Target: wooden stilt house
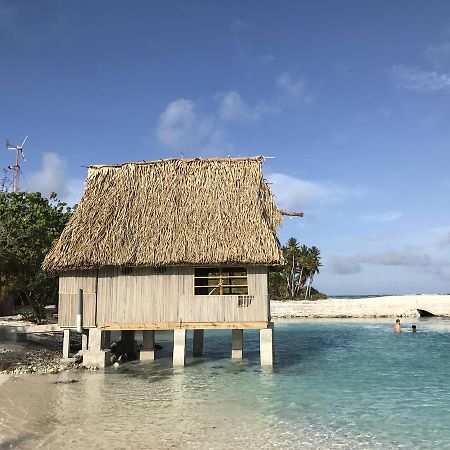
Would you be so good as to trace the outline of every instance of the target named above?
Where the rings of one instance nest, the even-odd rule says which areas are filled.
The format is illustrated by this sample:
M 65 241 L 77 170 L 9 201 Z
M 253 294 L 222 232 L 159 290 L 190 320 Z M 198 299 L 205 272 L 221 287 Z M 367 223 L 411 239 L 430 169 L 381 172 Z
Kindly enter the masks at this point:
M 85 346 L 84 356 L 86 364 L 102 366 L 107 365 L 108 331 L 122 330 L 123 340 L 133 340 L 133 331 L 144 330 L 144 344 L 140 358 L 154 358 L 154 330 L 174 330 L 174 364 L 184 365 L 186 330 L 194 329 L 194 354 L 202 354 L 203 329 L 232 328 L 232 355 L 237 358 L 242 357 L 243 329 L 261 329 L 261 362 L 272 365 L 273 338 L 268 291 L 268 267 L 283 264 L 283 256 L 275 233 L 282 214 L 275 206 L 271 192 L 262 175 L 262 157 L 241 158 L 175 159 L 121 164 L 90 166 L 83 196 L 77 209 L 61 236 L 45 259 L 43 266 L 47 270 L 59 273 L 59 325 L 68 332 L 78 327 L 89 331 L 89 344 Z M 83 294 L 81 324 L 76 322 L 80 288 Z

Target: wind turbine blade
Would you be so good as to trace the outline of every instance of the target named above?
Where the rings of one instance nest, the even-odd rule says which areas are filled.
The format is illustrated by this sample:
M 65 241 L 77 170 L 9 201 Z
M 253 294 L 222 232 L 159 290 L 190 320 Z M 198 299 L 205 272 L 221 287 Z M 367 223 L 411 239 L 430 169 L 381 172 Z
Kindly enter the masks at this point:
M 6 139 L 6 147 L 9 148 L 10 144 L 8 139 Z
M 23 150 L 21 150 L 21 154 L 24 162 L 26 162 L 26 160 Z
M 23 147 L 25 143 L 28 138 L 28 136 L 26 136 L 22 143 L 21 147 Z

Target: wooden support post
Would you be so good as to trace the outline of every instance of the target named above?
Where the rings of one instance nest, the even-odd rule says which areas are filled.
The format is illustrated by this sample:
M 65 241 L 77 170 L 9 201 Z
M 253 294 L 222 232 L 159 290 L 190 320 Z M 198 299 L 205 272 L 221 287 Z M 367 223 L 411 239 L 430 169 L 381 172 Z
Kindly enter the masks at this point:
M 243 357 L 243 329 L 233 329 L 232 332 L 232 359 L 242 359 Z
M 185 353 L 186 333 L 186 329 L 174 329 L 174 337 L 173 342 L 174 340 L 173 351 L 173 367 L 180 366 L 185 366 Z
M 193 332 L 193 356 L 195 357 L 199 357 L 203 356 L 203 348 L 204 334 L 204 330 L 202 329 L 194 329 Z
M 63 332 L 63 358 L 69 358 L 70 350 L 70 329 L 64 329 Z
M 260 330 L 260 357 L 262 366 L 273 366 L 273 358 L 274 354 L 273 345 L 273 323 L 269 328 Z
M 143 330 L 143 347 L 140 352 L 140 360 L 144 361 L 145 360 L 155 360 L 155 330 Z

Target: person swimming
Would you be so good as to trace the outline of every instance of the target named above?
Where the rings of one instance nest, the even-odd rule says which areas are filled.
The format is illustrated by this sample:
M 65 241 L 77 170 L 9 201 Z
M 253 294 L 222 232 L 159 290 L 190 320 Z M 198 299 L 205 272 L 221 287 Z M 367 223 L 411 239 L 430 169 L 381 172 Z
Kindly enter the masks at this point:
M 396 319 L 396 321 L 393 327 L 393 331 L 397 333 L 401 332 L 402 330 L 401 331 L 401 326 L 400 319 Z
M 417 332 L 417 329 L 415 324 L 413 324 L 412 327 L 412 332 L 415 333 Z

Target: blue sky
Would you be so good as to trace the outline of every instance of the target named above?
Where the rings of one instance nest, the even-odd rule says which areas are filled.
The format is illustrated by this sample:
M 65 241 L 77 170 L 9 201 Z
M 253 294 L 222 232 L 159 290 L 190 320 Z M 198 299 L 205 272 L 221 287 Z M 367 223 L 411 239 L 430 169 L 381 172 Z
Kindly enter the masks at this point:
M 278 235 L 283 243 L 292 235 L 302 243 L 319 246 L 324 264 L 315 286 L 329 294 L 404 293 L 450 293 L 450 3 L 446 1 L 344 1 L 340 2 L 194 1 L 80 1 L 76 2 L 0 0 L 0 138 L 18 142 L 28 134 L 21 186 L 29 190 L 56 191 L 69 202 L 78 202 L 88 164 L 187 156 L 270 156 L 263 169 L 281 208 L 304 211 L 305 219 L 286 219 Z M 13 152 L 0 150 L 0 168 L 13 163 Z

